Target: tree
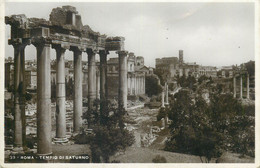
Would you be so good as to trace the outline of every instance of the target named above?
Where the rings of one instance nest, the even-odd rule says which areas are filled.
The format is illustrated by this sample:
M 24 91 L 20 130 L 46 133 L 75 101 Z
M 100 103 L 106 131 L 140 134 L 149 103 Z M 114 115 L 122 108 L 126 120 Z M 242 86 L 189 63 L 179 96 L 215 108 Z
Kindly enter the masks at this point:
M 108 128 L 104 126 L 99 126 L 95 127 L 94 132 L 95 135 L 91 141 L 90 146 L 90 147 L 92 154 L 92 161 L 96 163 L 104 162 L 107 163 L 109 162 L 109 157 L 113 155 L 118 151 L 121 150 L 125 150 L 126 147 L 131 145 L 134 143 L 134 139 L 133 135 L 128 132 L 127 130 L 113 127 L 114 128 Z
M 133 144 L 135 140 L 133 135 L 129 131 L 125 129 L 124 121 L 124 117 L 126 113 L 125 109 L 120 106 L 117 108 L 107 101 L 101 103 L 97 99 L 94 103 L 94 108 L 92 110 L 88 110 L 83 116 L 83 118 L 86 118 L 90 124 L 89 127 L 93 128 L 93 132 L 94 136 L 90 140 L 90 147 L 92 155 L 92 161 L 96 163 L 105 162 L 105 163 L 109 162 L 110 156 L 114 155 L 117 151 L 124 150 L 129 146 Z M 100 103 L 102 107 L 99 108 L 98 105 Z
M 200 84 L 204 81 L 208 79 L 208 77 L 204 75 L 203 75 L 199 77 L 198 82 Z
M 164 84 L 166 80 L 165 74 L 169 74 L 169 73 L 167 70 L 166 72 L 161 69 L 155 69 L 154 74 L 158 76 L 160 80 L 161 85 L 165 85 Z
M 71 99 L 73 97 L 73 93 L 74 87 L 73 89 L 74 86 L 72 77 L 71 79 L 70 77 L 67 83 L 67 80 L 65 80 L 66 93 L 66 97 L 67 99 Z
M 195 77 L 190 75 L 186 78 L 186 76 L 184 75 L 182 76 L 177 78 L 177 83 L 180 84 L 181 87 L 184 87 L 189 88 L 193 90 L 197 89 L 195 87 L 196 81 Z
M 246 63 L 245 62 L 245 66 L 250 76 L 255 76 L 255 61 L 250 61 Z
M 161 119 L 166 117 L 168 113 L 168 108 L 160 108 L 160 109 L 157 116 L 157 121 L 160 121 Z
M 209 114 L 207 104 L 202 97 L 198 97 L 193 100 L 190 96 L 188 91 L 181 91 L 175 95 L 176 99 L 171 106 L 169 112 L 169 118 L 172 119 L 172 123 L 170 126 L 171 132 L 171 136 L 170 140 L 166 142 L 165 150 L 197 155 L 201 157 L 201 161 L 203 162 L 203 157 L 205 158 L 205 162 L 210 162 L 212 157 L 219 157 L 221 154 L 221 149 L 222 137 L 217 131 L 212 124 L 211 120 L 207 114 Z
M 151 161 L 154 163 L 167 163 L 167 161 L 165 157 L 159 155 L 155 155 L 157 156 Z
M 146 79 L 145 84 L 145 93 L 150 97 L 154 95 L 157 95 L 161 93 L 162 92 L 162 88 L 161 87 L 158 83 L 158 81 L 156 77 L 152 76 L 146 76 L 145 81 Z

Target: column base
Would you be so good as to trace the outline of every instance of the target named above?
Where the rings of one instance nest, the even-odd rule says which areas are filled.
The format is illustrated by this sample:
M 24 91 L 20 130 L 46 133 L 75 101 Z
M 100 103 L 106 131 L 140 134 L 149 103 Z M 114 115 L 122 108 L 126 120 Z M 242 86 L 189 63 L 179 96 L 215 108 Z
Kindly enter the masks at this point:
M 53 152 L 49 152 L 51 153 L 43 154 L 39 154 L 37 153 L 38 156 L 49 156 L 53 154 Z
M 53 138 L 54 143 L 67 143 L 68 141 L 69 140 L 65 137 L 66 138 Z
M 79 132 L 73 132 L 71 136 L 74 137 L 78 135 L 79 134 L 81 133 Z
M 13 145 L 5 145 L 5 150 L 13 150 L 14 149 Z
M 24 154 L 24 150 L 23 147 L 15 147 L 12 149 L 12 153 L 15 154 Z

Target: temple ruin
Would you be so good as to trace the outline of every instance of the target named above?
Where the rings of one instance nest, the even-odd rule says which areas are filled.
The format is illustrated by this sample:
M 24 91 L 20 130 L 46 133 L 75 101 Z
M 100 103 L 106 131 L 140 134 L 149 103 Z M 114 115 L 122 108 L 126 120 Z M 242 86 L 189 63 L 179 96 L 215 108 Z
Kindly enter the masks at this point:
M 66 97 L 65 92 L 65 53 L 69 50 L 73 52 L 74 56 L 74 94 L 73 109 L 74 107 L 73 117 L 74 133 L 79 132 L 82 125 L 82 53 L 86 52 L 88 56 L 88 108 L 92 110 L 94 100 L 96 97 L 96 88 L 95 84 L 96 76 L 96 66 L 95 57 L 98 53 L 100 57 L 100 98 L 102 103 L 107 97 L 107 56 L 111 50 L 117 52 L 119 59 L 119 78 L 118 101 L 119 105 L 125 108 L 127 107 L 127 96 L 128 92 L 127 83 L 127 56 L 128 52 L 124 48 L 124 37 L 108 37 L 92 30 L 88 25 L 83 25 L 81 18 L 75 7 L 69 6 L 64 6 L 53 9 L 48 20 L 37 18 L 27 18 L 24 14 L 19 15 L 5 16 L 5 23 L 11 25 L 11 39 L 8 40 L 8 44 L 14 46 L 14 116 L 15 120 L 14 139 L 14 147 L 21 150 L 25 142 L 25 74 L 25 47 L 32 44 L 36 47 L 37 55 L 37 155 L 48 155 L 52 154 L 51 118 L 51 82 L 50 51 L 51 47 L 56 50 L 56 59 L 57 63 L 56 76 L 56 127 L 56 136 L 55 140 L 62 142 L 67 141 L 66 136 L 66 112 L 65 101 Z

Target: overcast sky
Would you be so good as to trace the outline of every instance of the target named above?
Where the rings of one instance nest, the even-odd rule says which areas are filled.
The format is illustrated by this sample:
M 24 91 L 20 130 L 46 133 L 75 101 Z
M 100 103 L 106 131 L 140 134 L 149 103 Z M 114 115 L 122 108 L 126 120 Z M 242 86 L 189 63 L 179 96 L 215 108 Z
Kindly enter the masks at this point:
M 145 59 L 145 65 L 155 67 L 155 58 L 178 56 L 178 50 L 184 50 L 184 62 L 195 62 L 201 65 L 207 65 L 218 66 L 238 64 L 251 60 L 255 60 L 254 46 L 254 3 L 56 3 L 24 3 L 15 3 L 6 3 L 6 15 L 19 14 L 24 14 L 28 17 L 35 17 L 49 19 L 49 15 L 53 8 L 65 5 L 70 5 L 75 6 L 82 18 L 83 25 L 87 24 L 95 31 L 111 36 L 121 36 L 125 37 L 125 49 L 130 52 L 134 52 L 136 56 L 143 56 Z M 7 44 L 7 39 L 10 38 L 10 26 L 6 26 L 6 57 L 13 56 L 13 48 Z M 26 59 L 36 59 L 36 54 L 35 47 L 31 46 L 26 48 Z M 67 51 L 66 54 L 66 59 L 72 59 L 72 52 Z M 55 53 L 52 48 L 51 54 L 51 58 L 55 59 Z M 86 52 L 83 56 L 83 60 L 87 60 Z M 115 53 L 111 53 L 109 57 L 114 57 Z

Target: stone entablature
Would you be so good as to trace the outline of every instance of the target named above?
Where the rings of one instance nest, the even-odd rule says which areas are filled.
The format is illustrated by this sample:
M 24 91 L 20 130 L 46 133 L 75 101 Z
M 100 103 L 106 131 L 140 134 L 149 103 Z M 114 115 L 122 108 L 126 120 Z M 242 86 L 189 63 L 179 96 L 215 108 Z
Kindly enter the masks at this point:
M 24 14 L 7 16 L 5 18 L 5 23 L 11 25 L 11 39 L 9 40 L 9 44 L 22 43 L 26 42 L 27 44 L 31 44 L 31 42 L 36 42 L 43 39 L 47 42 L 51 44 L 55 44 L 68 45 L 72 47 L 77 47 L 86 49 L 90 48 L 94 50 L 100 50 L 115 51 L 124 50 L 124 37 L 107 37 L 106 35 L 102 35 L 98 32 L 94 32 L 88 25 L 82 25 L 81 17 L 76 10 L 76 8 L 71 6 L 63 6 L 62 8 L 58 7 L 53 9 L 50 15 L 50 19 L 48 20 L 43 19 L 39 18 L 27 18 Z

